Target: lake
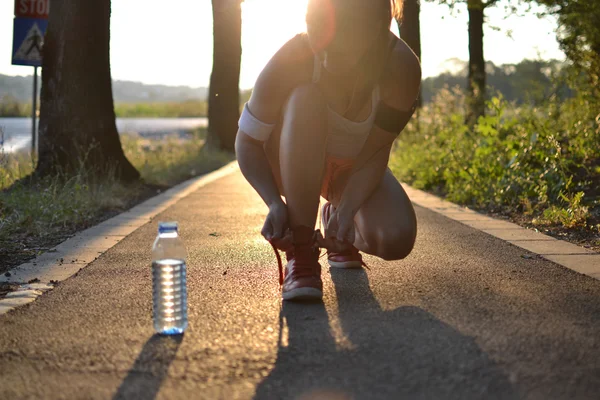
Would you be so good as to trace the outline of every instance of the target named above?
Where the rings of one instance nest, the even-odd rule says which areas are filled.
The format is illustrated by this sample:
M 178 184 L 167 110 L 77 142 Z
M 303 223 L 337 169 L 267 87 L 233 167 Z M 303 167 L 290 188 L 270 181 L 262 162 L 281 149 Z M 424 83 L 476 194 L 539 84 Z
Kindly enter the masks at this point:
M 135 132 L 143 136 L 150 136 L 174 133 L 182 133 L 198 127 L 206 127 L 208 124 L 208 118 L 117 118 L 116 122 L 118 131 L 122 134 Z M 31 118 L 0 118 L 0 127 L 4 133 L 4 151 L 7 153 L 30 149 L 31 145 L 31 133 L 32 123 Z

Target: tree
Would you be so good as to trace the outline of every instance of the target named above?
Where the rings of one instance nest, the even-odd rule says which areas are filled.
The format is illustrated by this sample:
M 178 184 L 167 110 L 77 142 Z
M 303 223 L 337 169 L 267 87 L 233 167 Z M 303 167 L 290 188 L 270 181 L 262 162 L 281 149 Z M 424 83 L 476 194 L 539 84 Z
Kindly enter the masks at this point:
M 404 0 L 403 5 L 402 18 L 398 21 L 398 25 L 401 38 L 405 41 L 417 56 L 420 61 L 421 59 L 421 50 L 420 27 L 420 0 Z M 420 107 L 422 103 L 421 95 L 419 95 L 418 102 L 418 107 Z
M 241 0 L 212 0 L 213 20 L 213 67 L 210 80 L 208 111 L 209 122 L 208 133 L 208 142 L 211 146 L 234 153 L 235 139 L 238 127 L 239 111 L 239 82 L 241 58 Z
M 600 84 L 600 2 L 596 0 L 532 0 L 548 7 L 547 13 L 558 16 L 559 29 L 557 36 L 560 47 L 578 71 L 584 73 L 589 78 L 592 89 L 597 89 Z
M 485 115 L 486 76 L 485 67 L 485 61 L 483 47 L 483 37 L 484 9 L 499 0 L 488 0 L 487 4 L 480 0 L 467 0 L 467 4 L 469 19 L 468 25 L 469 51 L 468 88 L 470 100 L 470 110 L 468 110 L 467 118 L 470 124 L 474 124 L 479 117 Z
M 479 116 L 483 116 L 485 112 L 486 86 L 486 82 L 485 61 L 483 49 L 483 25 L 485 21 L 485 9 L 497 4 L 500 0 L 426 0 L 430 2 L 437 2 L 441 4 L 445 4 L 452 8 L 460 3 L 466 3 L 469 17 L 468 25 L 469 47 L 468 91 L 469 93 L 469 110 L 467 110 L 467 120 L 470 125 L 474 124 L 477 120 Z
M 110 0 L 79 1 L 75 0 L 53 1 L 44 46 L 41 99 L 39 155 L 36 175 L 43 176 L 59 173 L 74 174 L 83 168 L 90 173 L 103 176 L 109 171 L 114 172 L 116 178 L 123 181 L 139 180 L 139 173 L 125 157 L 116 128 L 109 59 Z

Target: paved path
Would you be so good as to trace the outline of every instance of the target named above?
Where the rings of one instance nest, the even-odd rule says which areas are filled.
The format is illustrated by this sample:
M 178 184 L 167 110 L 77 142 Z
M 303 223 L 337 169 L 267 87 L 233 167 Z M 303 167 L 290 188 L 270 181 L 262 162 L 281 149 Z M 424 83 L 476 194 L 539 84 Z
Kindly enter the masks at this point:
M 280 304 L 276 261 L 271 249 L 258 235 L 266 209 L 238 172 L 202 187 L 164 211 L 151 223 L 144 225 L 84 269 L 31 304 L 0 316 L 0 398 L 110 399 L 115 398 L 252 399 L 600 399 L 600 282 L 538 258 L 523 258 L 524 250 L 418 207 L 419 233 L 415 250 L 406 260 L 388 263 L 367 256 L 370 271 L 324 271 L 325 296 L 323 304 Z M 151 320 L 150 250 L 158 220 L 180 220 L 182 235 L 189 247 L 189 294 L 190 328 L 181 341 L 153 336 Z

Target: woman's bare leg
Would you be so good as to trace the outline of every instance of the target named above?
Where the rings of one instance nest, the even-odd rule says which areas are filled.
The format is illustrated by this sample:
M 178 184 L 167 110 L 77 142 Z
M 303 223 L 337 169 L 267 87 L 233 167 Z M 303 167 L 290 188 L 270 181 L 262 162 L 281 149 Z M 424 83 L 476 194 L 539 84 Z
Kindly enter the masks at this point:
M 315 225 L 320 197 L 321 184 L 325 165 L 327 134 L 327 104 L 316 85 L 311 84 L 298 87 L 292 93 L 285 109 L 279 142 L 279 164 L 281 183 L 288 209 L 290 227 L 304 226 L 313 228 Z
M 417 223 L 415 213 L 411 202 L 403 188 L 390 171 L 387 170 L 379 186 L 371 196 L 363 205 L 355 216 L 355 226 L 356 232 L 355 247 L 364 252 L 388 260 L 396 260 L 404 258 L 411 252 L 414 245 L 417 231 Z

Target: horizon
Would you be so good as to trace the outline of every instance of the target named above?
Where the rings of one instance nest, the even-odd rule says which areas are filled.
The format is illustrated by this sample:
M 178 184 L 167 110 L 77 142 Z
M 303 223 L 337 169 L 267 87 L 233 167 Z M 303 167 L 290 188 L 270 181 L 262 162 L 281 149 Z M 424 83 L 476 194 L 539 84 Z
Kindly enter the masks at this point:
M 172 0 L 169 7 L 147 7 L 149 2 L 140 0 L 113 0 L 111 23 L 111 73 L 113 81 L 129 81 L 150 85 L 183 86 L 193 88 L 208 88 L 212 64 L 212 11 L 210 3 L 190 0 Z M 246 0 L 242 5 L 243 20 L 242 33 L 242 68 L 240 76 L 240 90 L 251 89 L 256 78 L 273 53 L 294 35 L 305 30 L 304 13 L 307 0 Z M 564 60 L 564 54 L 559 48 L 556 39 L 556 21 L 554 17 L 539 19 L 532 14 L 522 17 L 512 15 L 505 19 L 502 9 L 506 2 L 501 0 L 500 5 L 486 11 L 487 21 L 484 31 L 484 54 L 486 61 L 496 64 L 515 64 L 525 59 Z M 423 78 L 433 77 L 445 72 L 456 72 L 455 59 L 466 62 L 468 58 L 467 16 L 465 3 L 457 5 L 452 16 L 447 6 L 424 2 L 421 6 L 421 37 Z M 13 2 L 3 2 L 0 6 L 0 64 L 0 74 L 12 76 L 31 76 L 33 72 L 30 67 L 11 66 Z M 131 22 L 142 9 L 145 17 L 136 23 L 135 28 L 146 33 L 141 41 L 131 35 Z M 394 22 L 391 30 L 398 36 L 398 28 Z M 165 28 L 160 30 L 155 28 L 156 20 Z M 502 26 L 500 31 L 494 30 L 492 26 Z M 156 49 L 161 52 L 160 57 L 155 57 Z M 181 36 L 191 39 L 181 42 Z M 179 8 L 187 10 L 180 15 Z M 426 29 L 435 26 L 435 32 Z M 185 59 L 179 62 L 182 53 Z M 168 30 L 176 33 L 165 34 Z

